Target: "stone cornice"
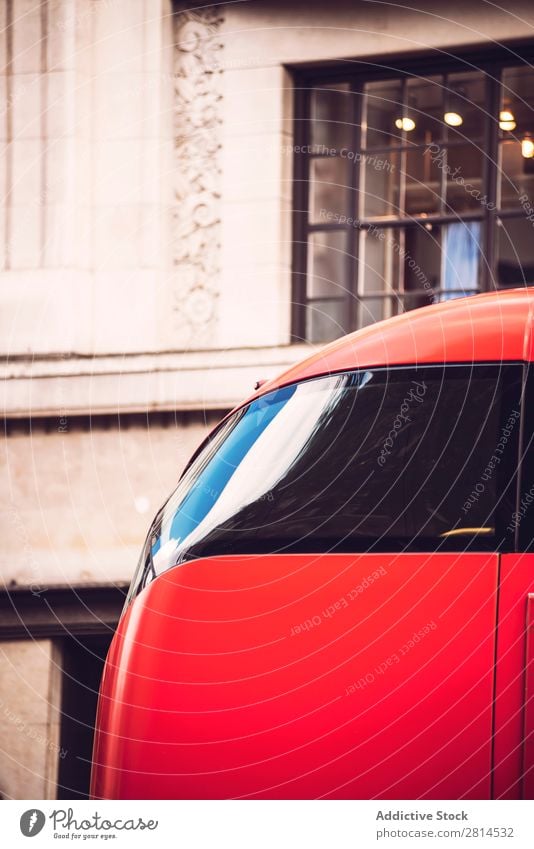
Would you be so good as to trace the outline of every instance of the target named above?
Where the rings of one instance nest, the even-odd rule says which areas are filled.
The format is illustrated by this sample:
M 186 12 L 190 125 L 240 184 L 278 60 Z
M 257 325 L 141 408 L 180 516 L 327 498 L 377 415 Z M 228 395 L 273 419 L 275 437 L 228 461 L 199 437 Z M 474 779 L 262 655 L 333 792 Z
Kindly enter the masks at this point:
M 21 358 L 3 360 L 0 365 L 3 416 L 17 418 L 40 416 L 59 416 L 175 410 L 229 409 L 251 393 L 257 380 L 270 378 L 317 349 L 307 344 L 275 347 L 137 354 L 124 356 Z

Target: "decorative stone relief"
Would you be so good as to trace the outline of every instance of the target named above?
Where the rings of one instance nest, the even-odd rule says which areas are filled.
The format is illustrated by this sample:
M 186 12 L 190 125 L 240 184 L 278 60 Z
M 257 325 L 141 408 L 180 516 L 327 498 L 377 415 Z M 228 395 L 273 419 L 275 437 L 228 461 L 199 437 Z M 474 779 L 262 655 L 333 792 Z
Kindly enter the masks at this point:
M 220 225 L 220 181 L 222 50 L 220 27 L 223 20 L 220 7 L 195 8 L 193 3 L 179 3 L 174 6 L 174 36 L 175 196 L 175 208 L 173 212 L 174 276 L 172 291 L 173 307 L 173 346 L 202 348 L 216 346 L 217 299 L 219 287 Z

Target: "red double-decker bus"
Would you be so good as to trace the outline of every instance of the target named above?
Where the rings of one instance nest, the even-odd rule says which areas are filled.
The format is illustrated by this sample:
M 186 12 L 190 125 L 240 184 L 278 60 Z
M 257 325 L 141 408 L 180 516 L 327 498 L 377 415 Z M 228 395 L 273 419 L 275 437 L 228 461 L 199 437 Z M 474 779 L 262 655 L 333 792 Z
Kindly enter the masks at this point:
M 153 521 L 108 658 L 100 693 L 91 792 L 95 798 L 446 799 L 534 798 L 533 704 L 534 602 L 534 379 L 532 374 L 534 290 L 524 289 L 460 299 L 410 312 L 340 339 L 262 387 L 221 422 L 192 457 L 174 492 Z

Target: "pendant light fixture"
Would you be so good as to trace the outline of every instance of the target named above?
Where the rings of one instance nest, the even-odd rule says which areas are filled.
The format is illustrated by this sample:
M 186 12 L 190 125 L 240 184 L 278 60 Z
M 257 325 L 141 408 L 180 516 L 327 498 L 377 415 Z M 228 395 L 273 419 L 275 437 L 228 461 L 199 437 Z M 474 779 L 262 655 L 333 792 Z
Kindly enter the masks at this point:
M 511 132 L 515 129 L 517 125 L 515 120 L 515 116 L 509 108 L 505 108 L 499 112 L 499 126 L 501 130 L 507 132 Z
M 526 159 L 530 159 L 534 157 L 534 141 L 530 135 L 531 134 L 526 134 L 521 141 L 521 152 L 522 156 Z

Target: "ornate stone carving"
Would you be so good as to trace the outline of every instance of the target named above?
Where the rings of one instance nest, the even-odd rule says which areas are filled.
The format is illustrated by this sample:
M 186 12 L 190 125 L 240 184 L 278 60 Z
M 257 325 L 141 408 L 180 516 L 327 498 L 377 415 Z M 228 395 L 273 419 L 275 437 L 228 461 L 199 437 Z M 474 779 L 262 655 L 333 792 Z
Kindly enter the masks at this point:
M 198 8 L 191 3 L 176 3 L 174 9 L 174 42 L 175 190 L 176 205 L 173 214 L 174 266 L 173 299 L 173 347 L 211 347 L 216 345 L 217 300 L 219 284 L 220 227 L 220 183 L 222 44 L 219 31 L 222 22 L 221 7 Z

